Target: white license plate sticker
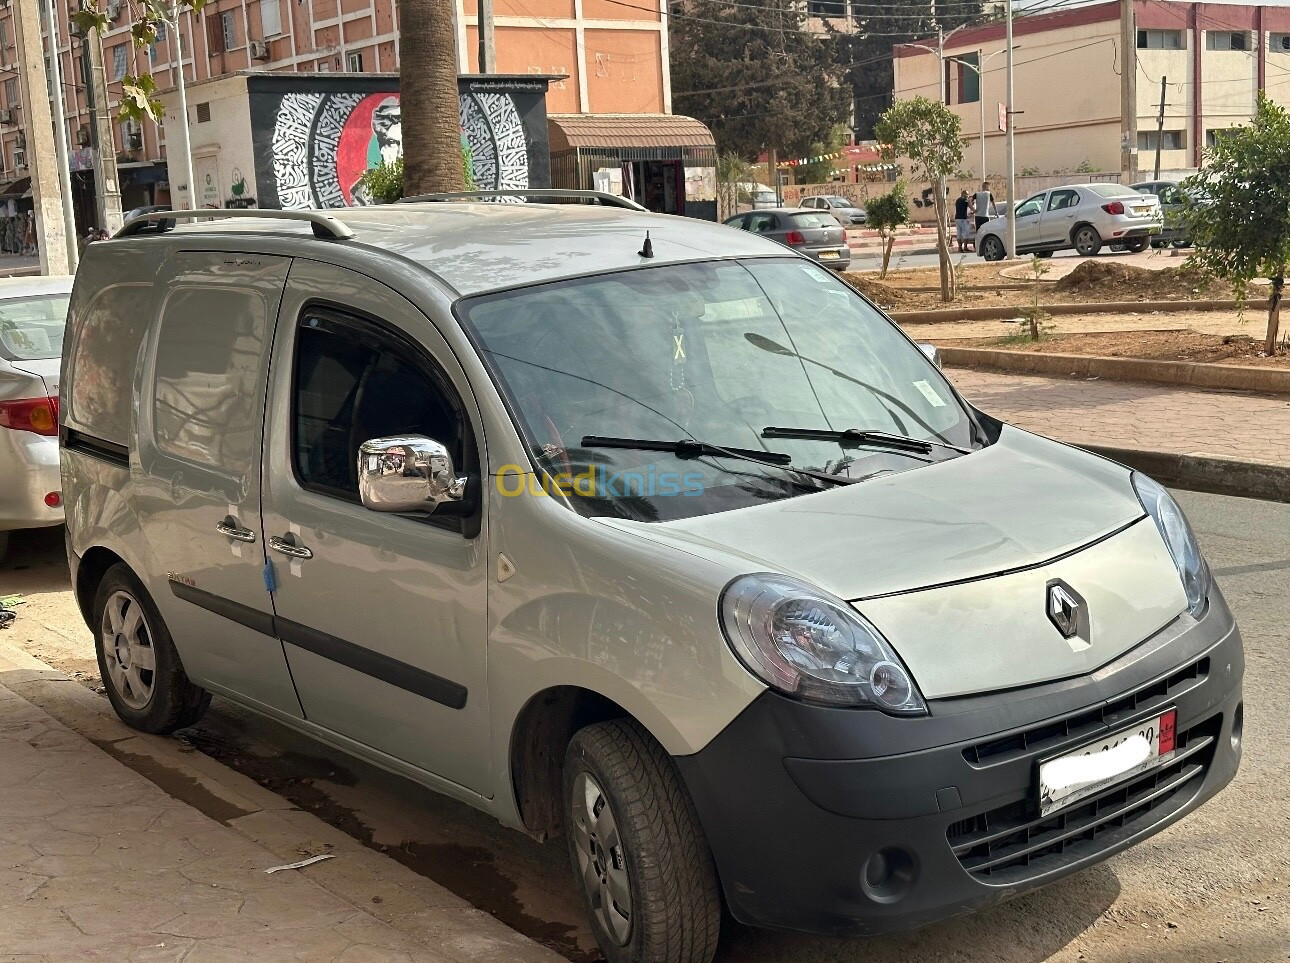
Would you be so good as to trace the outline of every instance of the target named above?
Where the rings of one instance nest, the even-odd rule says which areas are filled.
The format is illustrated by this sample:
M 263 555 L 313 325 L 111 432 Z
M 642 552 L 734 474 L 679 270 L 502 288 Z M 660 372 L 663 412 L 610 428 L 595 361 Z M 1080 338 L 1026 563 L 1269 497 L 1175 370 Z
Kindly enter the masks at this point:
M 1063 808 L 1099 792 L 1108 787 L 1167 762 L 1175 754 L 1176 710 L 1170 709 L 1164 713 L 1066 754 L 1040 763 L 1039 770 L 1039 794 L 1041 815 Z

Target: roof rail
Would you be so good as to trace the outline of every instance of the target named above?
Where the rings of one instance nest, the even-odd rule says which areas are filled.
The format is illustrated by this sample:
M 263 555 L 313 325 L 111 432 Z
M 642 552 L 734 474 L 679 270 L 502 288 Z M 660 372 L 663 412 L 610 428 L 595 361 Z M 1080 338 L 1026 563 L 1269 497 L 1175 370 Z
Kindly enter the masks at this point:
M 173 223 L 167 226 L 157 222 L 172 222 L 179 219 L 192 220 L 203 218 L 250 218 L 301 221 L 311 224 L 315 237 L 330 240 L 343 240 L 352 238 L 355 232 L 334 216 L 314 211 L 264 209 L 199 209 L 158 211 L 141 214 L 127 221 L 115 237 L 119 238 L 131 236 L 146 232 L 151 224 L 158 224 L 158 232 L 171 230 Z
M 443 202 L 481 200 L 505 197 L 567 199 L 595 201 L 602 205 L 646 212 L 646 208 L 631 199 L 599 190 L 543 189 L 493 190 L 434 193 L 417 195 L 401 198 L 399 202 Z

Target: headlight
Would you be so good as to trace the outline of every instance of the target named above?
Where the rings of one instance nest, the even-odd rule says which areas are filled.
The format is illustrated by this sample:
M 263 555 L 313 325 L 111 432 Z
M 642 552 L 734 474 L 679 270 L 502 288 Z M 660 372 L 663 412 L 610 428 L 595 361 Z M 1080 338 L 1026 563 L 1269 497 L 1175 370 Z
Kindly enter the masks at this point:
M 1134 472 L 1132 476 L 1133 485 L 1142 505 L 1155 524 L 1174 562 L 1186 595 L 1189 613 L 1198 617 L 1205 605 L 1212 585 L 1210 570 L 1200 551 L 1197 541 L 1180 507 L 1164 487 L 1141 473 Z
M 878 631 L 843 601 L 799 580 L 773 574 L 740 576 L 727 587 L 720 602 L 721 624 L 736 655 L 754 674 L 779 691 L 808 700 L 832 705 L 877 708 L 895 715 L 926 715 L 927 707 L 902 662 Z

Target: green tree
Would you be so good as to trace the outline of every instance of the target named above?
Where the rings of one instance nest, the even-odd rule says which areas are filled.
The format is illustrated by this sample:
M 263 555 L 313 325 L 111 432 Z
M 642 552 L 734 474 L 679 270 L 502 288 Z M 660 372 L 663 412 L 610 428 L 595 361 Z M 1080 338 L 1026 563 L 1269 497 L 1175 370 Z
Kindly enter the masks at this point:
M 1261 93 L 1253 124 L 1227 131 L 1207 153 L 1202 171 L 1183 182 L 1185 195 L 1204 199 L 1199 203 L 1189 203 L 1183 215 L 1197 249 L 1190 260 L 1207 276 L 1229 282 L 1243 301 L 1251 281 L 1265 277 L 1271 279 L 1271 293 L 1264 352 L 1270 356 L 1276 352 L 1282 294 L 1290 258 L 1290 114 Z
M 888 159 L 908 158 L 912 164 L 915 179 L 933 184 L 940 268 L 942 300 L 952 302 L 955 292 L 954 268 L 950 255 L 948 238 L 945 180 L 956 171 L 963 157 L 961 121 L 957 115 L 943 104 L 920 96 L 908 100 L 898 101 L 883 114 L 875 130 Z
M 883 244 L 883 252 L 880 278 L 886 278 L 894 244 L 896 228 L 909 222 L 910 210 L 906 187 L 903 181 L 898 181 L 890 192 L 868 200 L 865 206 L 868 226 L 879 231 Z
M 847 121 L 850 99 L 839 55 L 842 47 L 834 38 L 809 34 L 805 29 L 805 5 L 789 0 L 748 0 L 735 6 L 717 0 L 690 0 L 672 5 L 668 23 L 675 111 L 694 116 L 710 126 L 721 149 L 754 159 L 762 150 L 775 149 L 788 156 L 808 155 L 812 144 L 827 143 L 834 127 Z
M 829 182 L 838 170 L 837 158 L 825 156 L 835 152 L 847 143 L 848 135 L 847 128 L 842 124 L 838 124 L 830 132 L 827 140 L 813 143 L 806 153 L 809 158 L 822 157 L 817 161 L 811 161 L 793 169 L 794 181 L 799 184 L 815 184 Z

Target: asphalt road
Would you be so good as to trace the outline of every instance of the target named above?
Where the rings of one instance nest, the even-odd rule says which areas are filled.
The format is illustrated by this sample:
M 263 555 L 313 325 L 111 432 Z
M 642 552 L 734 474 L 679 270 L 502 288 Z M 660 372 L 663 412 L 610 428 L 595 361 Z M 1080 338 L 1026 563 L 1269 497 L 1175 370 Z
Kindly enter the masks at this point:
M 901 254 L 901 247 L 895 247 L 893 253 L 890 268 L 894 270 L 911 268 L 935 267 L 940 263 L 937 253 L 921 253 Z M 876 249 L 866 249 L 859 251 L 853 249 L 848 271 L 878 271 L 881 267 L 881 253 Z M 986 264 L 980 256 L 972 252 L 962 254 L 954 252 L 951 257 L 956 265 Z M 1099 260 L 1110 258 L 1134 257 L 1126 252 L 1113 252 L 1105 249 L 1095 258 Z M 1074 250 L 1055 252 L 1054 258 L 1080 258 Z M 934 235 L 912 250 L 921 250 L 925 247 L 936 247 Z M 1024 257 L 1021 263 L 1025 263 Z
M 728 924 L 719 960 L 729 963 L 902 963 L 931 960 L 964 963 L 1036 963 L 1040 961 L 1118 963 L 1263 963 L 1290 958 L 1290 725 L 1284 708 L 1290 685 L 1290 505 L 1184 493 L 1180 496 L 1241 625 L 1247 646 L 1245 757 L 1237 782 L 1192 817 L 1128 852 L 1067 880 L 1000 906 L 903 936 L 871 940 L 842 940 L 757 931 Z M 579 961 L 597 961 L 559 841 L 542 845 L 501 827 L 476 812 L 331 750 L 217 699 L 207 717 L 185 735 L 194 745 L 261 781 L 329 821 L 441 883 L 516 928 Z M 63 562 L 61 532 L 15 535 L 9 558 L 0 568 L 0 595 L 22 591 L 29 599 L 9 637 L 41 659 L 96 682 L 90 637 L 74 611 Z

